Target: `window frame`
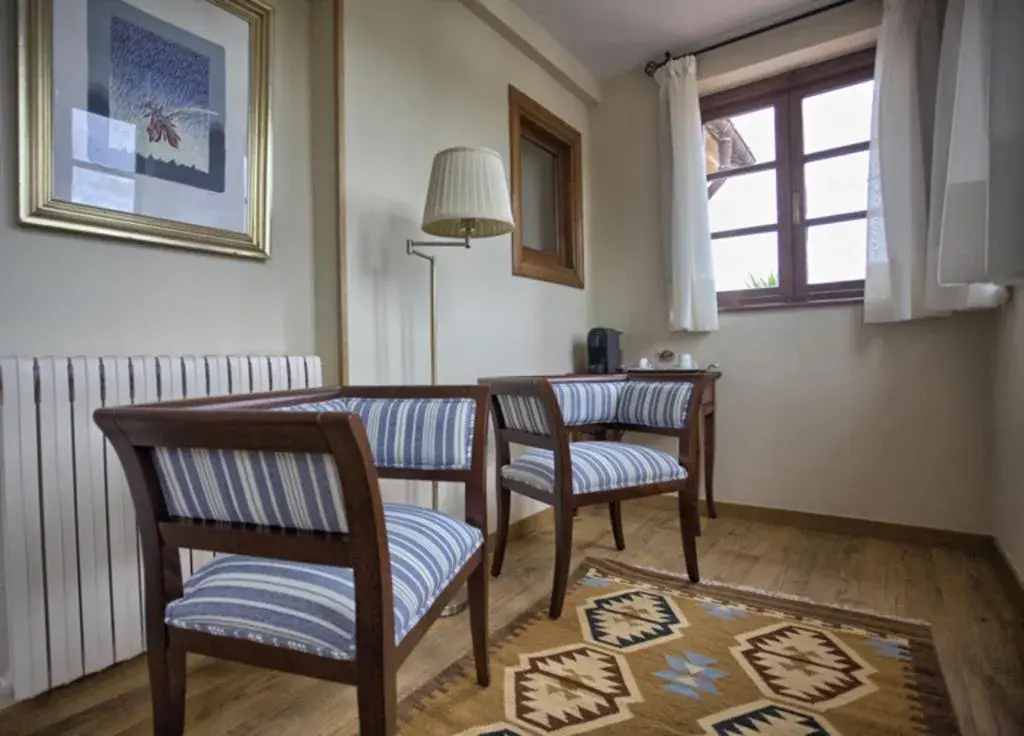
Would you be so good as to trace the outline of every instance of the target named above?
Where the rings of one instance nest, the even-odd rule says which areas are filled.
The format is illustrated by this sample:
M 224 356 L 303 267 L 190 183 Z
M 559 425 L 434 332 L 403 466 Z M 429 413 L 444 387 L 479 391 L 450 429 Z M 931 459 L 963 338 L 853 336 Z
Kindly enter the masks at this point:
M 776 170 L 777 222 L 770 224 L 714 233 L 712 240 L 730 236 L 778 232 L 778 287 L 717 292 L 720 311 L 858 303 L 864 300 L 864 280 L 807 284 L 807 232 L 809 227 L 866 219 L 867 210 L 813 218 L 806 217 L 804 164 L 870 150 L 870 141 L 857 143 L 803 155 L 803 98 L 870 80 L 874 75 L 875 51 L 873 47 L 861 51 L 701 98 L 701 124 L 771 106 L 775 112 L 775 160 L 706 175 L 707 182 L 772 169 Z
M 517 225 L 512 235 L 512 274 L 577 288 L 584 289 L 582 207 L 582 138 L 580 132 L 510 84 L 509 89 L 510 174 L 513 215 Z M 522 158 L 521 141 L 523 137 L 553 155 L 556 160 L 556 253 L 550 253 L 528 247 L 523 240 L 522 223 Z

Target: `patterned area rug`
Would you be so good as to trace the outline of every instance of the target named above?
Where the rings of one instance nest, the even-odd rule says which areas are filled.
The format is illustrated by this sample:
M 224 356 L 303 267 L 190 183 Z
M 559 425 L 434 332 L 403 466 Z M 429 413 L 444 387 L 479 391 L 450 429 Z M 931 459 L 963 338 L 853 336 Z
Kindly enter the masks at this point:
M 470 660 L 460 662 L 402 703 L 403 734 L 422 736 L 570 736 L 585 734 L 756 736 L 847 736 L 956 734 L 958 730 L 927 623 L 875 615 L 716 584 L 692 585 L 673 575 L 608 561 L 587 559 L 570 588 L 560 621 L 549 620 L 546 600 L 492 639 L 492 687 L 477 688 Z

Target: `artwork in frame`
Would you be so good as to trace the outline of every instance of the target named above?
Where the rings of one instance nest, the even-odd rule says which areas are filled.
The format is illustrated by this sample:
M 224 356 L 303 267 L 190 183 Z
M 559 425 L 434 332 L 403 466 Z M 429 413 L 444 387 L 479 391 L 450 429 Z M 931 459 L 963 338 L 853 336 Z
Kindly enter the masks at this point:
M 269 61 L 271 8 L 257 0 L 20 0 L 21 223 L 246 257 L 265 258 L 269 255 Z

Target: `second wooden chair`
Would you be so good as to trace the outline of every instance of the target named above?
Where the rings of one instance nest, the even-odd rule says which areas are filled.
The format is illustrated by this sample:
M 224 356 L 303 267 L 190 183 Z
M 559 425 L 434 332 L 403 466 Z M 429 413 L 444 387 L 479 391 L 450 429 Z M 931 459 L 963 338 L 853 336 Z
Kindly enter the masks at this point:
M 711 379 L 707 376 L 658 374 L 648 377 L 631 374 L 627 376 L 498 378 L 482 380 L 492 391 L 497 440 L 498 533 L 491 574 L 498 576 L 503 566 L 509 531 L 511 493 L 517 493 L 553 506 L 555 513 L 555 563 L 549 612 L 552 619 L 561 616 L 570 567 L 575 509 L 589 505 L 608 503 L 617 549 L 625 549 L 620 501 L 666 493 L 677 493 L 683 551 L 687 572 L 693 582 L 699 581 L 696 540 L 699 533 L 698 501 L 699 441 L 697 432 L 701 397 Z M 642 445 L 610 441 L 570 442 L 572 429 L 594 434 L 629 431 L 669 436 L 679 441 L 676 455 Z M 512 459 L 512 444 L 524 445 L 533 448 Z

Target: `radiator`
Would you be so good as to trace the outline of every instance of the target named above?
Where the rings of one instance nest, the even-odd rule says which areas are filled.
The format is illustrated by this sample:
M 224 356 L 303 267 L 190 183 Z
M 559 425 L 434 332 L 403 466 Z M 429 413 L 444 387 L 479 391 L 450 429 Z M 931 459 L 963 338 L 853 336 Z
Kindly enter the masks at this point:
M 134 511 L 121 465 L 91 418 L 99 407 L 187 398 L 321 386 L 322 379 L 320 358 L 306 356 L 162 357 L 78 357 L 0 358 L 0 499 L 2 503 L 4 575 L 10 674 L 16 700 L 25 699 L 140 654 L 144 649 L 142 564 Z M 211 556 L 207 552 L 182 550 L 182 574 L 187 577 Z

